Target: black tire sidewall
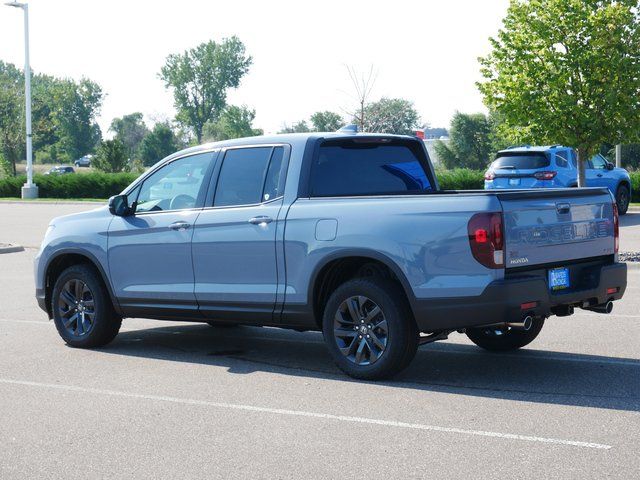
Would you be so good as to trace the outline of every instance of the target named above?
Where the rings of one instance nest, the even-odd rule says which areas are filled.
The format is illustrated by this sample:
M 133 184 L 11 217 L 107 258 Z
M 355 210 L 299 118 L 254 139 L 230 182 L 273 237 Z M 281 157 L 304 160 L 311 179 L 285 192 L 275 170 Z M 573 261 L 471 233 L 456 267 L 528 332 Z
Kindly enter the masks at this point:
M 102 282 L 91 268 L 85 265 L 75 265 L 64 270 L 57 279 L 52 290 L 51 303 L 54 322 L 60 335 L 66 343 L 73 347 L 88 348 L 104 345 L 113 339 L 119 330 L 121 319 L 115 317 L 108 294 Z M 73 279 L 77 279 L 85 283 L 91 291 L 93 297 L 95 314 L 93 327 L 89 333 L 81 337 L 75 337 L 66 330 L 58 312 L 58 302 L 60 293 L 65 283 Z
M 621 185 L 617 188 L 616 195 L 616 203 L 618 207 L 619 214 L 622 215 L 626 214 L 631 200 L 630 197 L 630 193 L 629 188 L 625 185 Z M 620 203 L 620 195 L 622 191 L 626 191 L 627 200 L 626 205 L 622 206 Z
M 323 334 L 331 355 L 339 368 L 352 377 L 362 379 L 380 379 L 387 378 L 397 373 L 408 365 L 415 355 L 417 347 L 418 334 L 413 318 L 408 310 L 404 296 L 397 286 L 390 282 L 379 279 L 355 279 L 346 282 L 336 289 L 330 297 L 325 307 L 323 318 Z M 357 365 L 346 358 L 340 351 L 334 336 L 334 316 L 341 303 L 348 298 L 357 295 L 363 295 L 371 299 L 381 308 L 387 321 L 388 329 L 388 335 L 387 346 L 381 357 L 371 365 Z

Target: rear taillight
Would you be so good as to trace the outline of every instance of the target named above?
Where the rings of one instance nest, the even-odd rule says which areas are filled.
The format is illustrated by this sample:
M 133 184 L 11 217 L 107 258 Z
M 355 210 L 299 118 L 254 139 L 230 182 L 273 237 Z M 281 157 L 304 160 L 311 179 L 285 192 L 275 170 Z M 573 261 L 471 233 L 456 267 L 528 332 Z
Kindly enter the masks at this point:
M 557 175 L 557 171 L 540 171 L 534 173 L 534 177 L 539 180 L 551 180 Z
M 618 206 L 614 201 L 613 206 L 613 215 L 614 237 L 614 253 L 618 253 L 619 249 L 619 217 Z
M 468 223 L 468 234 L 471 250 L 474 257 L 481 264 L 489 268 L 497 269 L 504 267 L 504 243 L 502 214 L 498 212 L 490 213 L 479 213 L 472 216 Z
M 495 175 L 493 172 L 489 171 L 487 171 L 484 176 L 484 179 L 488 181 L 491 181 L 495 179 Z

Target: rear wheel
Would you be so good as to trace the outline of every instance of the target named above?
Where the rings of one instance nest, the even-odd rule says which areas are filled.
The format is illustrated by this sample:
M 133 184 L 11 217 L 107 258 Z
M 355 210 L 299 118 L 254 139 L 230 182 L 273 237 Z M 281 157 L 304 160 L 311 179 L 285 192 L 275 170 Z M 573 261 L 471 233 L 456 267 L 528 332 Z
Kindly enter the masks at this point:
M 539 334 L 544 324 L 545 319 L 533 319 L 532 324 L 529 330 L 517 330 L 512 328 L 504 327 L 499 328 L 494 326 L 492 327 L 470 328 L 466 329 L 466 334 L 471 341 L 482 348 L 491 351 L 507 351 L 521 348 L 532 342 Z
M 630 195 L 629 188 L 625 185 L 620 185 L 616 192 L 616 201 L 618 209 L 619 214 L 622 215 L 626 214 L 629 206 L 630 199 Z
M 418 343 L 418 332 L 403 293 L 395 283 L 376 278 L 350 280 L 336 289 L 328 300 L 323 317 L 323 333 L 330 352 L 339 368 L 352 377 L 369 380 L 387 378 L 399 372 L 407 366 L 415 356 Z
M 115 314 L 107 291 L 98 275 L 93 268 L 83 264 L 72 266 L 63 271 L 54 284 L 52 295 L 52 309 L 55 325 L 60 335 L 69 346 L 84 348 L 96 347 L 105 345 L 114 339 L 120 328 L 122 319 Z

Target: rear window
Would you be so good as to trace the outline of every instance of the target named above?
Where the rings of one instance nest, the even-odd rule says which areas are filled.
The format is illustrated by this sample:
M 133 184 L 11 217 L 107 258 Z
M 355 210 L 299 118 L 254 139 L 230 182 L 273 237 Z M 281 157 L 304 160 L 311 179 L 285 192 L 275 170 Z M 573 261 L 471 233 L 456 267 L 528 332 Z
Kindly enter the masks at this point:
M 497 169 L 538 169 L 547 167 L 550 165 L 550 161 L 548 157 L 541 153 L 542 154 L 512 155 L 506 155 L 498 157 L 492 164 L 490 168 Z
M 326 142 L 322 144 L 312 167 L 311 176 L 311 196 L 332 196 L 365 195 L 400 193 L 418 193 L 432 190 L 432 184 L 420 160 L 423 158 L 418 147 L 405 144 L 362 143 L 349 140 L 349 141 Z

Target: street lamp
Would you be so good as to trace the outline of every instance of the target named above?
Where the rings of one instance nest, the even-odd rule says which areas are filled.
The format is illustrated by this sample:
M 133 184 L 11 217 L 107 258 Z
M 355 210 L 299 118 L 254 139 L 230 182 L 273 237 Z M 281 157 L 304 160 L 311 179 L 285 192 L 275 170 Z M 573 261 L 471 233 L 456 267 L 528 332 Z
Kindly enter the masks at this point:
M 21 193 L 23 199 L 38 198 L 38 188 L 33 182 L 32 136 L 31 113 L 31 75 L 29 57 L 29 40 L 28 17 L 28 4 L 14 1 L 5 3 L 5 5 L 22 9 L 24 13 L 25 57 L 25 65 L 24 69 L 25 81 L 25 100 L 26 122 L 26 149 L 27 171 L 27 183 L 23 185 Z

